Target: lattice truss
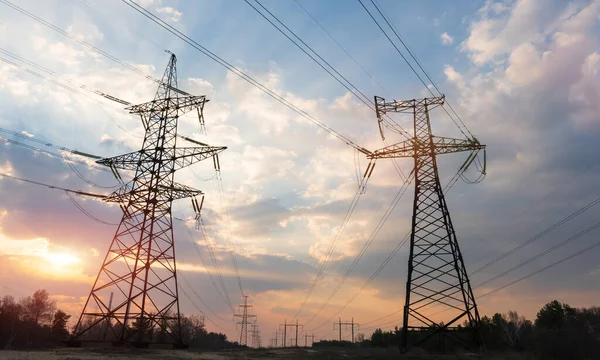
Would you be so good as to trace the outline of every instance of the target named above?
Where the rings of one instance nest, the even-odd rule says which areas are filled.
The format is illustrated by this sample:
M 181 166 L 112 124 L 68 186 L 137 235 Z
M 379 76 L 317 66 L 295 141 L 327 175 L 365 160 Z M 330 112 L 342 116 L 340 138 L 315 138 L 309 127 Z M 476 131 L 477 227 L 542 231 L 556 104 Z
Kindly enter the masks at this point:
M 444 96 L 417 100 L 385 102 L 383 98 L 375 97 L 375 101 L 378 119 L 381 125 L 382 118 L 387 112 L 412 113 L 414 121 L 414 136 L 406 141 L 391 145 L 374 152 L 369 158 L 397 158 L 412 157 L 414 161 L 414 173 L 415 187 L 413 212 L 403 325 L 403 349 L 407 348 L 407 333 L 409 329 L 430 330 L 429 335 L 420 339 L 418 343 L 422 343 L 436 334 L 449 332 L 466 319 L 474 331 L 473 337 L 478 337 L 479 315 L 473 294 L 440 182 L 436 160 L 437 155 L 466 151 L 475 151 L 485 148 L 475 139 L 469 138 L 465 140 L 433 136 L 428 111 L 443 104 Z M 478 344 L 479 339 L 471 338 Z
M 176 147 L 178 118 L 189 111 L 196 110 L 202 124 L 202 111 L 207 99 L 203 96 L 192 96 L 177 90 L 176 56 L 172 55 L 154 99 L 149 102 L 127 108 L 131 113 L 140 115 L 146 131 L 141 150 L 127 154 L 99 160 L 100 164 L 110 167 L 117 174 L 117 169 L 135 171 L 133 179 L 106 197 L 106 201 L 119 203 L 123 211 L 122 218 L 75 329 L 72 341 L 102 341 L 148 343 L 182 343 L 180 324 L 177 278 L 173 232 L 172 204 L 173 200 L 202 195 L 202 191 L 174 182 L 175 171 L 214 156 L 227 148 L 210 146 Z

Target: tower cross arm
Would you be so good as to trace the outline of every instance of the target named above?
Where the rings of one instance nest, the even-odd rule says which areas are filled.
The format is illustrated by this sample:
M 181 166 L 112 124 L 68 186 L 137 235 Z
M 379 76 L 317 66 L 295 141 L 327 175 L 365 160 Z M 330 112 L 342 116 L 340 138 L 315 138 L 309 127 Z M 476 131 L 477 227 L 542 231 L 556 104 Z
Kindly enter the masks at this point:
M 431 145 L 415 139 L 411 139 L 405 141 L 390 145 L 375 151 L 368 155 L 366 157 L 370 159 L 393 158 L 413 157 L 421 152 L 427 151 L 430 146 Z M 432 136 L 431 140 L 433 144 L 433 148 L 436 155 L 468 151 L 481 150 L 485 148 L 485 145 L 480 144 L 477 139 L 460 139 L 445 137 Z
M 177 169 L 183 168 L 188 166 L 192 164 L 206 159 L 212 157 L 228 148 L 224 146 L 201 146 L 199 147 L 186 147 L 176 148 L 175 151 L 174 161 Z
M 174 154 L 171 159 L 167 158 L 163 161 L 175 161 L 175 168 L 178 169 L 185 167 L 213 156 L 226 149 L 226 147 L 220 146 L 201 146 L 197 147 L 186 147 L 176 148 Z M 99 164 L 119 169 L 128 170 L 136 170 L 137 166 L 138 166 L 145 162 L 149 163 L 154 161 L 154 157 L 148 154 L 147 150 L 140 150 L 142 151 L 133 152 L 95 161 Z
M 179 183 L 173 183 L 173 186 L 169 187 L 163 186 L 159 186 L 159 189 L 162 190 L 171 191 L 171 195 L 174 200 L 191 197 L 201 195 L 204 193 L 201 191 Z
M 170 111 L 176 110 L 179 116 L 180 115 L 184 114 L 194 109 L 203 107 L 205 103 L 209 101 L 204 95 L 201 96 L 188 96 L 182 97 L 160 98 L 140 104 L 135 105 L 125 108 L 132 114 L 146 114 L 155 111 L 161 111 L 167 107 Z

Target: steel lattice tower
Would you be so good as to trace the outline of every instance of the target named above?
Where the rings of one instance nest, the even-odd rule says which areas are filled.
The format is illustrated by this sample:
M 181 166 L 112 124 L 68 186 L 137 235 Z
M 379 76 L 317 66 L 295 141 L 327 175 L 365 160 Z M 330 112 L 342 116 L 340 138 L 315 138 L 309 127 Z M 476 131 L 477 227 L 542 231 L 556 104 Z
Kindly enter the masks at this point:
M 73 346 L 79 346 L 82 341 L 111 341 L 116 345 L 131 343 L 136 346 L 146 347 L 151 343 L 171 343 L 176 347 L 184 347 L 181 334 L 176 264 L 172 220 L 172 200 L 201 195 L 201 191 L 174 182 L 174 175 L 177 170 L 213 156 L 222 151 L 226 147 L 214 147 L 199 143 L 200 147 L 177 147 L 177 132 L 178 118 L 189 111 L 196 110 L 201 121 L 203 106 L 208 100 L 203 96 L 193 96 L 177 89 L 176 56 L 172 55 L 157 91 L 154 100 L 127 108 L 131 113 L 140 115 L 146 131 L 141 150 L 131 153 L 103 159 L 97 162 L 110 167 L 118 177 L 117 169 L 136 171 L 133 179 L 105 198 L 105 201 L 118 203 L 123 211 L 123 215 L 69 343 Z M 113 293 L 114 297 L 107 303 L 108 293 Z
M 242 346 L 248 346 L 247 340 L 248 326 L 250 323 L 249 319 L 256 319 L 256 315 L 249 314 L 248 310 L 254 306 L 248 304 L 248 295 L 243 296 L 244 301 L 244 305 L 238 305 L 238 308 L 240 308 L 242 313 L 240 314 L 235 314 L 234 317 L 240 317 L 241 321 L 237 323 L 241 327 L 240 336 L 240 340 L 239 344 Z
M 414 134 L 411 139 L 385 147 L 369 155 L 370 159 L 389 158 L 405 158 L 409 157 L 414 159 L 414 199 L 403 323 L 401 351 L 405 352 L 409 345 L 409 330 L 418 330 L 413 346 L 418 346 L 438 334 L 442 343 L 445 336 L 466 343 L 467 347 L 478 347 L 482 344 L 479 332 L 480 319 L 476 304 L 439 178 L 436 155 L 466 151 L 476 151 L 486 148 L 473 138 L 459 139 L 434 136 L 431 129 L 429 113 L 433 108 L 443 105 L 444 97 L 427 98 L 416 100 L 386 102 L 383 98 L 375 96 L 376 113 L 381 127 L 384 115 L 389 112 L 404 113 L 413 113 Z M 469 326 L 465 329 L 472 332 L 466 339 L 452 330 L 458 330 L 459 321 L 466 318 Z M 432 321 L 433 315 L 442 316 L 444 320 Z

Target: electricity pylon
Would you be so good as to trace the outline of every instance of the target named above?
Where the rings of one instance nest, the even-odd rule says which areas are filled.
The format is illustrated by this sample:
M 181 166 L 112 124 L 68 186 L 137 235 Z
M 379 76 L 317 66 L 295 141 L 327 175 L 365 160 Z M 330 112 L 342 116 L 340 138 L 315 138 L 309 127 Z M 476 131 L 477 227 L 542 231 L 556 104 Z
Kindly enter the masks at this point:
M 405 303 L 404 308 L 401 352 L 408 350 L 408 329 L 419 330 L 414 333 L 419 337 L 412 345 L 417 346 L 437 335 L 441 336 L 442 345 L 445 335 L 461 342 L 479 347 L 482 343 L 479 331 L 480 319 L 476 304 L 439 178 L 437 164 L 437 155 L 467 151 L 472 152 L 463 166 L 468 166 L 478 151 L 486 148 L 474 138 L 460 139 L 434 136 L 431 129 L 429 113 L 433 108 L 443 105 L 445 96 L 415 100 L 386 102 L 383 98 L 375 96 L 376 111 L 381 130 L 382 117 L 389 112 L 413 114 L 414 136 L 408 140 L 385 147 L 367 156 L 371 159 L 390 158 L 413 158 L 415 187 Z M 472 333 L 466 340 L 451 330 L 457 330 L 458 321 L 465 318 L 469 321 L 466 330 Z M 433 320 L 433 310 L 440 310 L 440 304 L 442 310 L 434 313 L 444 313 L 443 320 Z
M 204 145 L 197 147 L 176 147 L 178 118 L 189 111 L 197 110 L 199 117 L 204 105 L 208 100 L 203 96 L 193 96 L 177 89 L 176 56 L 172 55 L 157 91 L 154 100 L 127 108 L 131 113 L 140 115 L 145 131 L 142 150 L 96 161 L 100 164 L 110 167 L 119 179 L 117 169 L 136 171 L 133 179 L 106 197 L 105 201 L 118 203 L 123 211 L 123 216 L 80 316 L 69 345 L 80 346 L 82 341 L 110 341 L 117 345 L 130 342 L 135 346 L 146 347 L 151 343 L 172 343 L 174 347 L 187 347 L 182 341 L 174 241 L 172 222 L 172 200 L 202 195 L 202 191 L 174 182 L 174 174 L 178 170 L 216 155 L 226 148 Z M 108 334 L 99 334 L 95 329 L 97 325 L 109 323 Z M 107 305 L 106 300 L 112 291 L 115 295 L 111 305 Z
M 256 318 L 256 315 L 252 315 L 248 313 L 248 309 L 252 308 L 252 305 L 248 305 L 248 295 L 243 296 L 244 300 L 244 304 L 237 306 L 242 309 L 242 314 L 235 314 L 234 317 L 240 317 L 241 321 L 237 323 L 241 327 L 240 338 L 240 346 L 247 346 L 247 338 L 249 319 Z

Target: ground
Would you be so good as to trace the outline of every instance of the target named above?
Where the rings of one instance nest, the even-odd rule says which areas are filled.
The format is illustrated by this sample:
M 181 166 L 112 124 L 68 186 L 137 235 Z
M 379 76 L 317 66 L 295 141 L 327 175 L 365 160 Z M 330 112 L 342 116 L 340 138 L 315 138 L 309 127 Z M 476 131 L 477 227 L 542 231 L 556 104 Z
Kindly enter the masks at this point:
M 492 354 L 478 355 L 474 354 L 452 355 L 430 355 L 415 351 L 401 356 L 396 349 L 276 349 L 210 352 L 175 350 L 149 350 L 127 349 L 81 349 L 66 348 L 60 349 L 33 351 L 0 351 L 0 360 L 98 360 L 102 359 L 121 360 L 137 359 L 162 360 L 190 360 L 269 359 L 299 359 L 334 360 L 340 359 L 355 360 L 375 360 L 392 359 L 415 360 L 472 360 L 476 359 L 495 360 L 528 360 L 529 358 L 519 354 L 508 354 L 496 355 Z

